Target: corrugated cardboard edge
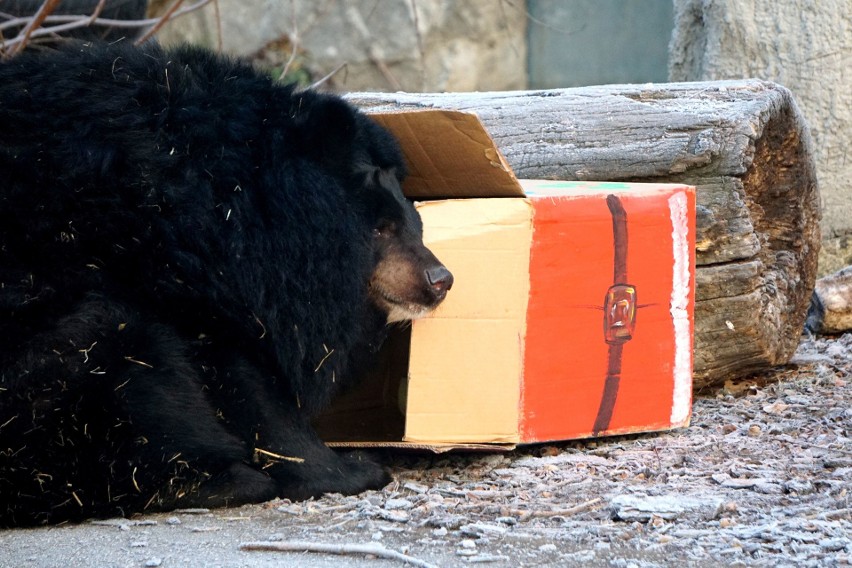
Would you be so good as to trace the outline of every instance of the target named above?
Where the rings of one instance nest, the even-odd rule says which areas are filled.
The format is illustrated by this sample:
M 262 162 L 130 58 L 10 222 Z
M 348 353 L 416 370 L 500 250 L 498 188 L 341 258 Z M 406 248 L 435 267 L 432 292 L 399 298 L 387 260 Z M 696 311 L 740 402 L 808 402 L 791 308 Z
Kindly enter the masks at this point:
M 374 448 L 388 448 L 418 451 L 428 451 L 439 454 L 456 451 L 499 452 L 506 452 L 514 450 L 517 446 L 513 444 L 487 443 L 448 443 L 444 444 L 432 443 L 397 442 L 333 442 L 326 444 L 330 447 L 337 448 L 354 448 L 352 449 L 363 448 L 367 449 Z
M 689 231 L 690 222 L 689 215 L 690 192 L 694 195 L 694 188 L 686 187 L 684 191 L 680 191 L 672 195 L 668 200 L 672 231 L 673 278 L 670 308 L 674 329 L 675 349 L 673 398 L 671 416 L 671 424 L 679 424 L 688 423 L 691 415 L 692 397 L 693 355 L 693 329 L 694 321 L 690 314 L 690 307 L 693 303 L 695 279 L 691 275 L 694 268 L 694 246 L 690 246 Z

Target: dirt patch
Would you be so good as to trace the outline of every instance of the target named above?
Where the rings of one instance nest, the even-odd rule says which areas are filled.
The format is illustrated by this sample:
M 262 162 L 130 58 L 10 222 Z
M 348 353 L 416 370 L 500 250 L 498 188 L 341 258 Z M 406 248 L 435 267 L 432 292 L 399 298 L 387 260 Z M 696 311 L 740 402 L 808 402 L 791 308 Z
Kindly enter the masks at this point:
M 696 395 L 692 426 L 672 432 L 521 448 L 513 453 L 429 456 L 393 453 L 386 455 L 396 481 L 381 491 L 346 497 L 334 495 L 303 503 L 280 501 L 237 509 L 186 512 L 47 529 L 0 532 L 0 566 L 70 566 L 95 560 L 99 566 L 271 566 L 297 562 L 299 566 L 376 566 L 377 560 L 356 552 L 342 557 L 329 553 L 241 551 L 239 544 L 250 541 L 323 543 L 342 553 L 348 545 L 372 545 L 407 554 L 426 566 L 492 565 L 497 566 L 717 566 L 723 562 L 730 566 L 840 566 L 852 563 L 852 333 L 836 338 L 804 338 L 791 364 Z M 400 561 L 388 558 L 381 565 L 400 565 Z

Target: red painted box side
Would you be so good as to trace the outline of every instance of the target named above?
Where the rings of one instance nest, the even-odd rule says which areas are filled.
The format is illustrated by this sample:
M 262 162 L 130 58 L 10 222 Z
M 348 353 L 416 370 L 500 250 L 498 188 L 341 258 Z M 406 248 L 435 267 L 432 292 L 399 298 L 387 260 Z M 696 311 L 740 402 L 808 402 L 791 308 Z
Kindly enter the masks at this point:
M 622 273 L 614 268 L 618 261 L 614 246 L 615 226 L 607 195 L 534 197 L 534 230 L 530 264 L 530 296 L 527 317 L 524 371 L 521 390 L 521 441 L 525 443 L 670 428 L 674 419 L 676 362 L 680 356 L 680 375 L 683 383 L 683 356 L 689 357 L 688 365 L 691 370 L 692 316 L 694 301 L 694 213 L 686 219 L 687 234 L 676 235 L 670 198 L 679 191 L 686 211 L 694 212 L 694 192 L 673 188 L 646 192 L 615 192 L 611 194 L 626 215 L 626 250 L 621 250 Z M 629 285 L 635 292 L 635 327 L 631 338 L 617 346 L 606 343 L 604 312 L 605 295 L 613 284 Z M 676 331 L 673 314 L 675 270 L 683 271 L 683 262 L 688 263 L 689 276 L 681 307 L 689 314 L 689 323 Z M 687 254 L 676 269 L 677 238 Z M 613 371 L 620 369 L 620 378 L 613 379 Z M 691 396 L 682 389 L 678 397 Z

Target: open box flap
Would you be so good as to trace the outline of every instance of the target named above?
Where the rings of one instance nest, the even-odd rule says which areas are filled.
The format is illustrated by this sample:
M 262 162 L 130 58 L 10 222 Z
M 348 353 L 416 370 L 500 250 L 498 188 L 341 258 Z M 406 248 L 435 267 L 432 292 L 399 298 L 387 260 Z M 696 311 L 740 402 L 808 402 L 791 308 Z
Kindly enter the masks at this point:
M 406 196 L 413 199 L 465 198 L 480 197 L 524 197 L 523 190 L 511 169 L 478 117 L 472 113 L 444 110 L 422 110 L 371 114 L 371 118 L 392 132 L 399 140 L 409 171 L 402 188 Z

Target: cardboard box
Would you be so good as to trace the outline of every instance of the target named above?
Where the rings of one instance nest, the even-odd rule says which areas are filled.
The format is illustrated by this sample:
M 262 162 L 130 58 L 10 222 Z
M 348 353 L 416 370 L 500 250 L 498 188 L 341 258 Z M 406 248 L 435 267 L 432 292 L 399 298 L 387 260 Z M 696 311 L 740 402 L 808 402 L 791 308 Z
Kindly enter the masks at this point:
M 415 200 L 424 223 L 424 241 L 455 275 L 455 285 L 436 313 L 394 333 L 383 351 L 380 367 L 361 388 L 341 398 L 316 424 L 323 437 L 333 445 L 425 447 L 432 449 L 510 447 L 519 444 L 667 429 L 688 425 L 691 409 L 695 220 L 695 189 L 682 185 L 565 182 L 517 180 L 477 117 L 469 113 L 432 110 L 374 116 L 400 138 L 411 172 L 404 191 Z

